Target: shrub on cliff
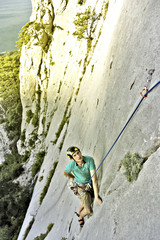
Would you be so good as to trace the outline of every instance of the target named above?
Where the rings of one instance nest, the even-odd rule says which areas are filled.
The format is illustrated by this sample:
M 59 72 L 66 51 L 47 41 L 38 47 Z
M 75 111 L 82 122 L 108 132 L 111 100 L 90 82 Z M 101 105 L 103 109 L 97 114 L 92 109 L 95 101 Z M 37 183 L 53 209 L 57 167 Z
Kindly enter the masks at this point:
M 34 21 L 30 21 L 32 22 L 29 22 L 22 27 L 22 29 L 19 34 L 19 39 L 17 42 L 17 46 L 20 50 L 21 51 L 23 44 L 25 45 L 29 44 L 30 46 L 32 40 L 33 42 L 34 40 L 34 45 L 36 45 L 41 46 L 44 51 L 47 52 L 50 44 L 52 41 L 52 30 L 49 34 L 48 31 L 45 26 L 41 21 L 41 23 Z
M 94 10 L 92 11 L 90 6 L 84 11 L 86 12 L 81 12 L 76 14 L 76 19 L 74 21 L 75 26 L 76 30 L 72 35 L 77 37 L 77 40 L 85 39 L 89 40 L 93 40 L 94 36 L 93 37 L 96 28 L 97 22 L 99 19 L 100 21 L 101 13 L 96 15 L 96 12 Z
M 6 240 L 11 239 L 11 235 L 12 236 L 12 240 L 16 240 L 21 227 L 30 199 L 30 192 L 28 188 L 26 187 L 22 187 L 18 184 L 11 182 L 12 181 L 7 182 L 2 179 L 0 181 L 0 204 L 1 208 L 0 215 L 0 239 Z
M 26 113 L 26 118 L 27 116 L 26 122 L 29 123 L 30 123 L 31 120 L 34 114 L 33 114 L 32 110 L 28 110 Z
M 36 156 L 35 161 L 32 166 L 31 170 L 32 174 L 32 178 L 33 177 L 37 174 L 40 169 L 44 159 L 45 155 L 45 151 L 41 151 L 37 153 Z
M 2 120 L 1 118 L 1 123 L 4 122 L 6 123 L 6 129 L 8 133 L 8 135 L 11 140 L 20 136 L 20 130 L 22 115 L 22 109 L 20 97 L 20 92 L 19 69 L 20 63 L 19 59 L 20 57 L 18 51 L 11 51 L 11 52 L 0 54 L 0 105 L 1 103 L 3 110 L 4 108 L 4 115 Z
M 125 159 L 121 160 L 120 167 L 123 166 L 124 170 L 124 174 L 129 182 L 131 182 L 135 180 L 137 180 L 139 174 L 142 168 L 143 164 L 143 163 L 147 160 L 139 156 L 139 154 L 135 153 L 127 153 L 124 158 Z
M 30 200 L 31 194 L 29 187 L 23 187 L 21 186 L 17 183 L 13 182 L 22 172 L 23 171 L 23 167 L 22 163 L 26 161 L 28 158 L 28 153 L 27 151 L 25 156 L 21 156 L 15 151 L 10 154 L 5 155 L 5 160 L 0 166 L 0 222 L 0 239 L 6 240 L 11 239 L 11 235 L 12 236 L 12 240 L 16 240 L 19 232 Z

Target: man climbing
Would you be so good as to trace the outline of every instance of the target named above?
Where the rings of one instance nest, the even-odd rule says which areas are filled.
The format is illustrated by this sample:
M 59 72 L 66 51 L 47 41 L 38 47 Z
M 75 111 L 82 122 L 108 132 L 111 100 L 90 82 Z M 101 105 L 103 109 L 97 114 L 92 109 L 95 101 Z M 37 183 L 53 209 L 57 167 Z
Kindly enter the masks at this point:
M 76 213 L 76 214 L 79 218 L 79 223 L 82 228 L 84 224 L 84 217 L 92 213 L 92 206 L 91 208 L 92 202 L 91 192 L 92 191 L 87 188 L 89 180 L 90 180 L 92 175 L 95 174 L 92 178 L 92 183 L 93 187 L 92 189 L 94 192 L 94 196 L 96 201 L 99 205 L 102 204 L 102 201 L 100 197 L 99 198 L 99 193 L 97 177 L 95 172 L 96 168 L 95 165 L 94 160 L 92 157 L 88 156 L 82 156 L 80 149 L 74 146 L 68 148 L 67 153 L 68 157 L 72 160 L 70 163 L 65 166 L 65 170 L 64 172 L 65 176 L 66 176 L 74 180 L 73 183 L 74 187 L 73 185 L 75 195 L 77 195 L 81 202 L 80 208 L 79 209 Z

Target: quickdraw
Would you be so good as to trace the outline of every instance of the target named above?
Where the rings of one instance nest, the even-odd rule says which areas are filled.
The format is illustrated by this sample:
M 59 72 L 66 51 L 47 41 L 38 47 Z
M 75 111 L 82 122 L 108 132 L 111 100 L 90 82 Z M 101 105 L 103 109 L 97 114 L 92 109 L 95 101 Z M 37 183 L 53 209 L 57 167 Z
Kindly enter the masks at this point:
M 147 80 L 142 91 L 141 90 L 140 95 L 144 98 L 148 97 L 147 96 L 147 92 L 148 92 L 152 77 L 153 74 L 155 70 L 154 69 L 150 69 L 148 72 L 149 76 L 148 74 Z

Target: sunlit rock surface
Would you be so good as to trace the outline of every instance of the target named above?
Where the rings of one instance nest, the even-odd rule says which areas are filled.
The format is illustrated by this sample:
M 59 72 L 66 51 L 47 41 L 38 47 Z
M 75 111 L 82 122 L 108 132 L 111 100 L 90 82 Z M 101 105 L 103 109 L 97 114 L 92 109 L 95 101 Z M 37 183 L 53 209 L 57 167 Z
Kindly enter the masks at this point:
M 20 78 L 21 80 L 21 95 L 23 110 L 22 132 L 25 130 L 25 141 L 18 143 L 19 152 L 23 152 L 27 149 L 32 149 L 32 153 L 45 148 L 46 155 L 37 179 L 33 194 L 18 240 L 22 240 L 27 228 L 32 220 L 34 220 L 26 240 L 32 240 L 46 231 L 49 224 L 54 223 L 53 227 L 45 239 L 49 240 L 74 239 L 89 239 L 142 240 L 159 239 L 160 234 L 159 221 L 159 212 L 160 198 L 159 194 L 160 120 L 160 85 L 155 89 L 144 100 L 123 134 L 101 167 L 98 172 L 100 191 L 104 203 L 99 207 L 95 202 L 93 216 L 86 220 L 84 228 L 80 231 L 77 219 L 74 213 L 79 206 L 79 202 L 66 185 L 68 180 L 62 175 L 65 165 L 69 161 L 66 157 L 66 149 L 71 145 L 78 145 L 84 154 L 94 156 L 97 167 L 110 148 L 128 119 L 134 110 L 141 98 L 140 94 L 146 81 L 149 69 L 155 69 L 150 86 L 159 81 L 160 69 L 160 58 L 159 54 L 160 46 L 159 16 L 160 2 L 155 0 L 133 1 L 126 0 L 110 1 L 107 16 L 105 11 L 106 1 L 87 1 L 82 6 L 76 1 L 33 1 L 33 12 L 30 20 L 43 24 L 43 30 L 51 41 L 46 41 L 44 45 L 37 41 L 37 35 L 33 36 L 28 44 L 22 47 Z M 95 11 L 99 19 L 93 22 L 94 30 L 92 34 L 93 41 L 87 43 L 87 39 L 82 38 L 79 42 L 73 34 L 75 30 L 74 22 L 77 12 L 84 12 L 89 6 Z M 122 170 L 118 171 L 119 165 L 127 152 L 136 152 L 147 159 L 136 182 L 129 183 L 126 179 Z M 39 199 L 46 184 L 49 173 L 57 160 L 58 164 L 47 193 L 41 205 Z M 28 120 L 26 115 L 29 109 L 38 120 L 34 126 L 32 119 Z M 29 144 L 30 139 L 34 139 L 34 145 Z M 87 28 L 92 28 L 90 22 Z

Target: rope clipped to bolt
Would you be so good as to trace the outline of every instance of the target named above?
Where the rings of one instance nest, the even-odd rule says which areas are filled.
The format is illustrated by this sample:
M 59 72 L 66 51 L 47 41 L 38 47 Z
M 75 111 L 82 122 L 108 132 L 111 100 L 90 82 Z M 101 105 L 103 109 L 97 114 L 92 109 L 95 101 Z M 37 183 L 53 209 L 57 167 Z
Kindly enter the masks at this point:
M 141 93 L 140 91 L 140 95 L 143 97 L 141 99 L 135 108 L 128 120 L 124 126 L 116 139 L 107 153 L 97 168 L 93 175 L 92 175 L 88 185 L 91 187 L 92 183 L 92 179 L 93 177 L 99 169 L 111 151 L 117 142 L 127 126 L 131 120 L 138 109 L 142 102 L 148 95 L 150 93 L 160 84 L 160 81 L 158 81 L 150 90 L 149 87 L 150 83 L 152 78 L 152 76 L 155 70 L 154 69 L 150 69 L 148 72 L 149 76 L 148 74 L 147 80 L 142 91 Z

